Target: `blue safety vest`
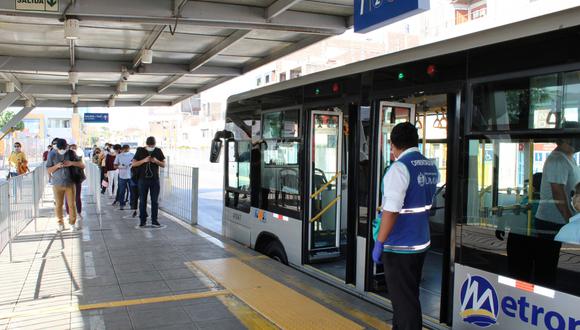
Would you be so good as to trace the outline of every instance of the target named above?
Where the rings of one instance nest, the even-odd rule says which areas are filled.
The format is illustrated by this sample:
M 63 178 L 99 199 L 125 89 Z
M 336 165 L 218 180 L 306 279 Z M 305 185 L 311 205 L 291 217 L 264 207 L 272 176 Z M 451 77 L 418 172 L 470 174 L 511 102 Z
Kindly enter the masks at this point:
M 414 151 L 404 155 L 396 161 L 404 164 L 409 173 L 410 179 L 403 205 L 392 230 L 384 244 L 384 251 L 398 253 L 419 253 L 424 251 L 430 246 L 429 216 L 439 177 L 438 171 L 433 162 L 425 157 L 419 152 Z

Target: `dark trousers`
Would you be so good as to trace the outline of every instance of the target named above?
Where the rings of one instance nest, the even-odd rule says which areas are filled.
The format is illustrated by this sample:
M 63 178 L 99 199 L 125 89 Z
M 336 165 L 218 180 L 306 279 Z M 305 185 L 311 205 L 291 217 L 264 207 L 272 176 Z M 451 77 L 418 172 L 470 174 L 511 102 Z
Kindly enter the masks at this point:
M 423 265 L 425 260 L 426 252 L 409 254 L 403 254 L 384 252 L 382 258 L 384 268 L 386 283 L 393 309 L 393 330 L 422 330 L 422 312 L 419 297 L 419 289 Z
M 160 184 L 159 179 L 140 179 L 138 184 L 139 186 L 139 210 L 140 222 L 143 226 L 146 222 L 147 210 L 147 196 L 150 191 L 151 199 L 151 220 L 152 224 L 158 224 L 158 201 L 160 190 Z
M 130 179 L 124 179 L 120 178 L 118 179 L 119 183 L 119 186 L 117 192 L 116 201 L 120 203 L 120 205 L 124 207 L 126 204 L 126 199 L 127 201 L 126 195 L 130 190 L 129 183 L 130 185 Z
M 135 180 L 130 180 L 129 186 L 130 190 L 130 206 L 132 210 L 137 210 L 139 197 L 138 182 L 134 181 Z

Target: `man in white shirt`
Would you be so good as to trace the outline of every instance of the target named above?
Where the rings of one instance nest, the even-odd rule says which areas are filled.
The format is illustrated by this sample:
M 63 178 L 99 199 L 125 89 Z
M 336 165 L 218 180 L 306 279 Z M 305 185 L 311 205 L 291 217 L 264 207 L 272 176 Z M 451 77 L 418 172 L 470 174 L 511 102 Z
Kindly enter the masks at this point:
M 130 152 L 130 148 L 129 145 L 122 145 L 121 153 L 117 155 L 114 162 L 115 168 L 119 171 L 118 175 L 119 179 L 119 187 L 117 193 L 116 202 L 119 202 L 121 210 L 124 210 L 127 201 L 126 194 L 128 192 L 130 192 L 131 168 L 131 164 L 134 154 Z
M 536 283 L 551 285 L 555 283 L 560 252 L 561 242 L 554 241 L 555 235 L 568 221 L 576 213 L 571 209 L 569 201 L 576 185 L 580 180 L 580 169 L 573 159 L 573 155 L 580 150 L 580 140 L 576 138 L 564 138 L 557 141 L 557 147 L 549 155 L 544 165 L 540 190 L 540 201 L 534 224 L 536 235 L 539 239 L 535 242 L 534 251 L 534 279 Z M 565 122 L 562 128 L 567 129 L 580 128 L 579 122 Z

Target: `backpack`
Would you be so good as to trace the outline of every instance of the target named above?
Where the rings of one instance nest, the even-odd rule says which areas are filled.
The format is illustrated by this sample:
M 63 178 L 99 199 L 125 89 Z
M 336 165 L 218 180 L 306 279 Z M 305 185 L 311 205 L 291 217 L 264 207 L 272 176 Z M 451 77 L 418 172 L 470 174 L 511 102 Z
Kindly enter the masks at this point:
M 86 181 L 86 176 L 84 172 L 84 171 L 85 170 L 75 166 L 70 166 L 69 169 L 72 181 L 75 183 L 82 183 L 85 179 Z M 70 149 L 67 153 L 70 161 L 79 161 L 78 157 L 77 157 L 75 152 L 71 150 Z

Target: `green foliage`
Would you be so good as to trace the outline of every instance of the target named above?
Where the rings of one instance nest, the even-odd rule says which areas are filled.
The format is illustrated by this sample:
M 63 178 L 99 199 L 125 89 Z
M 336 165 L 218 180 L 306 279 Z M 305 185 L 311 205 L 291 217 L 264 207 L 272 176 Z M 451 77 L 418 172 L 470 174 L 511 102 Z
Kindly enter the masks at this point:
M 7 123 L 14 117 L 14 113 L 10 111 L 5 111 L 1 113 L 0 114 L 0 129 L 4 128 Z M 16 131 L 20 131 L 24 130 L 24 124 L 21 120 L 14 128 Z

